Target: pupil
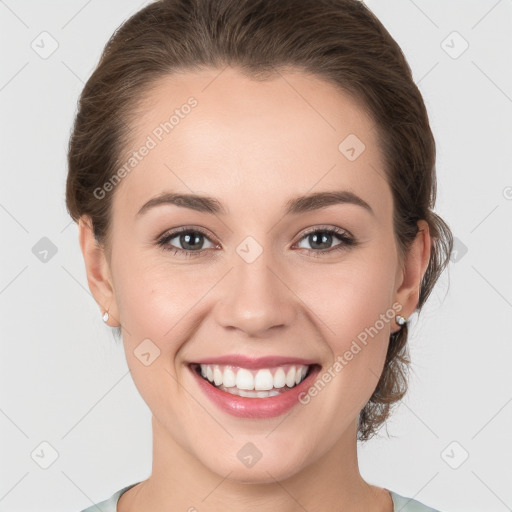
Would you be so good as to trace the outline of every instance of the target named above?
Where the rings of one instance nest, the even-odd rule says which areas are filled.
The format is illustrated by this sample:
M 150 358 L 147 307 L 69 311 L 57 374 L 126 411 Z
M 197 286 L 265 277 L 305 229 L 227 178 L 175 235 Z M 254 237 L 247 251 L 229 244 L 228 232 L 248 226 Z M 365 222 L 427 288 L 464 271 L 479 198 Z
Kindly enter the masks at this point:
M 316 244 L 318 244 L 322 245 L 327 243 L 329 245 L 332 239 L 332 235 L 321 231 L 321 235 L 315 234 L 310 235 L 310 241 L 312 248 L 313 246 L 314 248 Z M 328 247 L 316 247 L 317 248 L 321 249 L 326 248 L 330 248 Z
M 183 248 L 186 249 L 194 249 L 194 245 L 190 243 L 192 239 L 195 243 L 200 245 L 199 242 L 200 238 L 202 235 L 198 233 L 194 234 L 195 235 L 185 234 L 180 236 L 180 242 Z

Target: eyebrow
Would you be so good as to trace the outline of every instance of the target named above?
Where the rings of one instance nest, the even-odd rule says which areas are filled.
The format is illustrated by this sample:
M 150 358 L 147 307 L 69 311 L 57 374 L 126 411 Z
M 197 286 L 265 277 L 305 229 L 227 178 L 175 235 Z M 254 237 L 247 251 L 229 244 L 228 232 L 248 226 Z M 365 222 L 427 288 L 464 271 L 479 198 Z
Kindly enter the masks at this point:
M 285 207 L 285 215 L 295 215 L 322 209 L 337 204 L 351 204 L 359 206 L 363 208 L 373 215 L 375 214 L 370 205 L 361 198 L 352 192 L 348 191 L 330 191 L 326 192 L 318 192 L 293 198 L 286 202 Z M 171 204 L 204 213 L 213 214 L 222 214 L 226 215 L 229 211 L 215 198 L 203 195 L 174 193 L 166 192 L 147 201 L 140 209 L 137 214 L 137 218 L 153 208 L 162 205 Z

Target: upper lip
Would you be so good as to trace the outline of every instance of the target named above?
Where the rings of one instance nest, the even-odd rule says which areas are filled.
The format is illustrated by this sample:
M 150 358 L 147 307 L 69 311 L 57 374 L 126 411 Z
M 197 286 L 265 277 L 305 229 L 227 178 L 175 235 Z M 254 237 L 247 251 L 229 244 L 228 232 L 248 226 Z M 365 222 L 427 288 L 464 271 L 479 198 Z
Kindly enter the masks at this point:
M 208 364 L 231 365 L 251 369 L 268 368 L 288 364 L 294 364 L 309 365 L 318 364 L 314 361 L 302 358 L 283 356 L 266 356 L 256 358 L 237 354 L 214 357 L 210 357 L 195 361 L 196 364 Z

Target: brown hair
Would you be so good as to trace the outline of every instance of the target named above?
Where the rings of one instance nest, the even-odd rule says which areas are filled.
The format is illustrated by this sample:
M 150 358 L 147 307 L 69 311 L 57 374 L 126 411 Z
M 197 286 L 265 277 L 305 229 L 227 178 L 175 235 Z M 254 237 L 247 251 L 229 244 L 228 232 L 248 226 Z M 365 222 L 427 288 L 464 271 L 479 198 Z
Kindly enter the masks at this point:
M 452 234 L 446 223 L 433 212 L 436 195 L 435 143 L 422 97 L 413 80 L 410 68 L 399 46 L 372 12 L 359 0 L 160 0 L 147 5 L 118 28 L 107 43 L 97 67 L 83 89 L 69 145 L 66 202 L 68 211 L 75 222 L 83 215 L 90 216 L 96 241 L 110 253 L 110 216 L 113 192 L 98 200 L 93 191 L 111 179 L 121 162 L 121 155 L 128 145 L 137 106 L 145 93 L 157 80 L 178 70 L 220 69 L 228 65 L 236 68 L 252 79 L 263 80 L 275 77 L 277 71 L 289 68 L 311 73 L 337 86 L 360 104 L 375 122 L 387 179 L 392 191 L 394 204 L 394 230 L 401 260 L 418 232 L 417 220 L 423 219 L 428 222 L 433 241 L 429 265 L 422 279 L 418 306 L 420 310 L 448 262 L 452 247 Z M 403 397 L 407 389 L 407 373 L 410 361 L 407 344 L 408 330 L 405 324 L 398 332 L 391 335 L 384 370 L 373 394 L 359 415 L 358 438 L 364 441 L 373 436 L 389 415 L 391 406 Z

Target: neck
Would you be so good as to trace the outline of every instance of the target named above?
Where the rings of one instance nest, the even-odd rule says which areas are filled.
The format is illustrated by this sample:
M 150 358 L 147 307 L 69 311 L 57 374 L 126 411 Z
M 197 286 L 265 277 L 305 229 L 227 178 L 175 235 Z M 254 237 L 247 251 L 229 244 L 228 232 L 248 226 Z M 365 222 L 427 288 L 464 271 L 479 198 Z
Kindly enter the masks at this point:
M 161 424 L 153 417 L 152 421 L 153 435 L 153 464 L 151 476 L 121 496 L 118 505 L 118 512 L 137 512 L 141 510 L 151 510 L 155 512 L 174 510 L 220 512 L 235 510 L 239 512 L 254 512 L 261 509 L 276 512 L 295 512 L 300 509 L 310 512 L 337 511 L 359 511 L 392 512 L 391 498 L 386 490 L 367 484 L 360 475 L 357 459 L 356 424 L 352 424 L 334 446 L 325 453 L 320 454 L 308 465 L 284 479 L 277 479 L 271 469 L 264 471 L 266 476 L 257 478 L 257 483 L 237 479 L 237 467 L 231 471 L 215 473 L 175 441 Z

